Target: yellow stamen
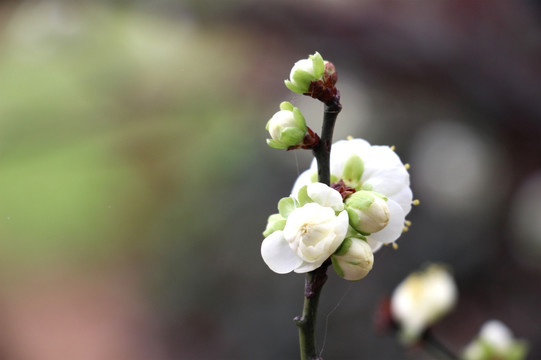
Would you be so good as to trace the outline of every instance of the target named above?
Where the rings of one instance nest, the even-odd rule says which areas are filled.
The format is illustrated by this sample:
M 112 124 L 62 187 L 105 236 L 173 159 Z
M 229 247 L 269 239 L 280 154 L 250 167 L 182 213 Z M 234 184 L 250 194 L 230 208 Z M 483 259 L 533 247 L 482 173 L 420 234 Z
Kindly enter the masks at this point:
M 353 140 L 354 139 L 353 136 L 349 135 L 348 137 L 347 135 L 347 140 Z
M 396 148 L 395 145 L 393 145 L 389 148 L 393 151 L 395 151 Z
M 405 225 L 409 227 L 410 226 L 412 225 L 412 222 L 408 220 L 406 220 L 405 223 Z
M 402 232 L 406 232 L 410 229 L 406 226 L 404 227 L 403 228 Z
M 405 164 L 404 165 L 405 169 L 408 170 L 410 169 L 410 165 L 411 164 L 407 163 Z
M 392 246 L 394 250 L 397 250 L 398 248 L 398 244 L 394 243 L 392 243 Z
M 412 204 L 416 206 L 420 204 L 420 201 L 418 199 L 414 199 L 416 200 L 413 200 Z

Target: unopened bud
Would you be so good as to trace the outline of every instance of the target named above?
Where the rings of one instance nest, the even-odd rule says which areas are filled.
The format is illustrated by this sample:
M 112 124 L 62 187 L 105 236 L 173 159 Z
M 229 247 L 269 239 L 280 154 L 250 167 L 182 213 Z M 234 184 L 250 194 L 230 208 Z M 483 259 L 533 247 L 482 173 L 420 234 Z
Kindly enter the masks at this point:
M 290 102 L 282 102 L 280 105 L 280 109 L 267 123 L 266 128 L 269 132 L 271 136 L 271 139 L 267 139 L 267 144 L 274 148 L 285 149 L 299 145 L 302 143 L 307 131 L 306 123 L 304 117 L 298 108 L 294 107 Z
M 374 257 L 370 246 L 366 241 L 355 238 L 346 238 L 343 242 L 339 249 L 331 257 L 333 267 L 337 274 L 347 280 L 356 281 L 365 277 L 373 267 Z
M 285 80 L 285 84 L 287 88 L 296 93 L 302 94 L 307 93 L 312 82 L 315 81 L 322 80 L 325 70 L 325 63 L 321 55 L 317 51 L 314 55 L 310 55 L 309 58 L 297 61 L 292 68 L 289 80 Z
M 363 234 L 369 234 L 377 232 L 383 229 L 389 223 L 390 213 L 385 198 L 375 192 L 362 190 L 354 193 L 347 198 L 345 202 L 347 211 L 349 216 L 350 225 L 356 230 Z

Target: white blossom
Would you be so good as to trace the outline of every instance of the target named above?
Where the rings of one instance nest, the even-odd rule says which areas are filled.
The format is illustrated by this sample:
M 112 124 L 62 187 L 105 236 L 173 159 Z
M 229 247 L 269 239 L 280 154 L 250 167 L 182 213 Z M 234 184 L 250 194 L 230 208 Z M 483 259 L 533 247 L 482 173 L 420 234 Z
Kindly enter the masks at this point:
M 457 298 L 457 289 L 453 278 L 443 266 L 434 264 L 421 271 L 412 273 L 396 287 L 392 295 L 391 302 L 391 314 L 394 320 L 399 325 L 401 340 L 406 343 L 410 343 L 416 341 L 426 328 L 432 325 L 451 310 L 455 305 Z
M 353 139 L 339 141 L 332 145 L 330 159 L 331 181 L 337 181 L 341 179 L 349 186 L 358 191 L 371 191 L 379 194 L 386 199 L 387 210 L 379 207 L 385 214 L 388 209 L 389 217 L 388 222 L 381 230 L 372 232 L 365 237 L 375 253 L 382 244 L 392 243 L 398 239 L 405 227 L 405 217 L 410 212 L 412 204 L 412 192 L 410 188 L 410 180 L 408 171 L 396 153 L 389 146 L 373 146 L 363 139 Z M 309 169 L 299 176 L 292 191 L 294 197 L 302 187 L 317 180 L 317 163 L 314 159 Z
M 293 198 L 283 198 L 279 204 L 280 215 L 286 219 L 283 230 L 274 229 L 263 241 L 261 248 L 262 257 L 271 270 L 281 274 L 293 271 L 300 273 L 311 271 L 321 266 L 323 262 L 331 256 L 343 242 L 348 229 L 348 214 L 343 208 L 341 196 L 337 191 L 323 184 L 316 183 L 306 186 L 306 200 L 311 201 L 306 203 L 294 202 Z M 291 207 L 298 204 L 300 207 Z

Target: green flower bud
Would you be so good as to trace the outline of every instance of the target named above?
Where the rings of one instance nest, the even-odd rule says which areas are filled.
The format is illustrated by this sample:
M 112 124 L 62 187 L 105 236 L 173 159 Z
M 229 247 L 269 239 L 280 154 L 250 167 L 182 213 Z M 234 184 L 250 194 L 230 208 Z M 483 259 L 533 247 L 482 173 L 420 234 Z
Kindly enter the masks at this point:
M 296 93 L 303 94 L 308 92 L 311 83 L 314 81 L 322 80 L 325 69 L 325 62 L 319 53 L 317 51 L 314 55 L 310 55 L 308 59 L 303 59 L 296 62 L 292 68 L 289 80 L 285 80 L 285 84 L 287 88 Z
M 345 202 L 347 212 L 348 212 L 350 224 L 354 229 L 365 235 L 377 232 L 383 229 L 388 224 L 390 217 L 389 209 L 386 202 L 386 198 L 379 194 L 374 192 L 361 190 L 349 196 Z
M 357 238 L 346 238 L 340 247 L 331 257 L 333 267 L 337 274 L 346 280 L 355 281 L 362 279 L 369 273 L 373 266 L 374 258 L 370 245 L 367 242 Z
M 307 131 L 306 123 L 304 117 L 298 108 L 294 107 L 290 102 L 282 102 L 280 105 L 280 109 L 267 123 L 266 128 L 269 132 L 272 139 L 267 139 L 267 144 L 273 148 L 284 149 L 299 145 L 302 143 Z

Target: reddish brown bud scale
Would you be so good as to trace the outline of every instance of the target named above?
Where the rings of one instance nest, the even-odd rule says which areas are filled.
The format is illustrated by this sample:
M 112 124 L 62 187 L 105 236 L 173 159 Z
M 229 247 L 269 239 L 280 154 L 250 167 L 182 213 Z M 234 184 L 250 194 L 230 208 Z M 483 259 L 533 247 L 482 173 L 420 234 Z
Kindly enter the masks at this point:
M 341 194 L 343 200 L 344 200 L 350 195 L 356 192 L 354 188 L 347 186 L 343 180 L 343 179 L 338 180 L 340 181 L 331 184 L 330 187 L 337 191 Z

